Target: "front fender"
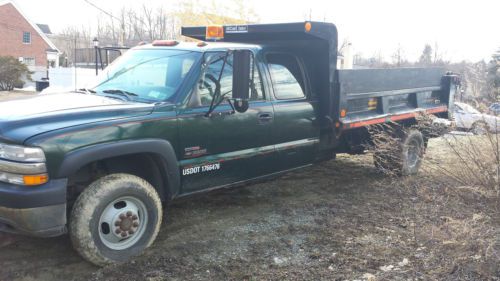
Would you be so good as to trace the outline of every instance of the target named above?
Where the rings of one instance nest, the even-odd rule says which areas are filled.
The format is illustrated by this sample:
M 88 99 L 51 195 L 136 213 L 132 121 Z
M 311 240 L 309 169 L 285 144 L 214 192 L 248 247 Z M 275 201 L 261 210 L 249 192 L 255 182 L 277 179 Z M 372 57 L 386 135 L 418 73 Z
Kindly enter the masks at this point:
M 161 157 L 166 167 L 164 173 L 166 176 L 169 190 L 169 194 L 174 196 L 180 193 L 180 170 L 178 161 L 173 147 L 168 141 L 161 139 L 142 139 L 140 140 L 126 140 L 93 145 L 75 150 L 65 155 L 59 170 L 55 173 L 57 178 L 66 178 L 76 173 L 82 167 L 93 162 L 119 156 L 142 153 L 148 153 L 155 154 Z

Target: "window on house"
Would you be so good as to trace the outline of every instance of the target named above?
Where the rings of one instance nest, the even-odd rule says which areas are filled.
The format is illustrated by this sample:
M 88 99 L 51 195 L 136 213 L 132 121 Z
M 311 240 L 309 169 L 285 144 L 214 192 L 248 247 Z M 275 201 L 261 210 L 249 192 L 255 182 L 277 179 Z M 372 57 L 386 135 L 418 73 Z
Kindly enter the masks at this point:
M 26 44 L 31 44 L 31 33 L 29 32 L 23 32 L 23 43 Z
M 28 66 L 35 66 L 35 58 L 31 57 L 23 57 L 23 63 Z

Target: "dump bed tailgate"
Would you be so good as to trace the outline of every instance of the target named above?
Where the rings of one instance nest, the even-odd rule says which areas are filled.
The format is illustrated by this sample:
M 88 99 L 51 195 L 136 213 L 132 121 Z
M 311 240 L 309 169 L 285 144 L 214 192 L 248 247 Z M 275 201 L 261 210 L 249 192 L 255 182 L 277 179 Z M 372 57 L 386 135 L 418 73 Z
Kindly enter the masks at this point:
M 448 112 L 454 91 L 454 75 L 446 75 L 445 69 L 437 68 L 398 68 L 396 69 L 369 69 L 339 70 L 340 99 L 339 106 L 339 119 L 344 129 L 354 128 L 374 124 L 413 118 L 420 112 L 425 112 L 444 115 Z

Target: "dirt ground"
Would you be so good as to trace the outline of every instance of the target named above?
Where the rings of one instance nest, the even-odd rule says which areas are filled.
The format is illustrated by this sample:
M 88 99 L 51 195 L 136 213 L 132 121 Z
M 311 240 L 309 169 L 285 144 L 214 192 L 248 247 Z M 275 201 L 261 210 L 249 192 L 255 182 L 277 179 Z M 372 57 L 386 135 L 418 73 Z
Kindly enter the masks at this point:
M 418 177 L 394 180 L 379 173 L 373 168 L 371 156 L 340 156 L 334 160 L 295 172 L 274 180 L 237 189 L 221 191 L 174 203 L 166 211 L 162 230 L 153 246 L 143 255 L 125 264 L 99 269 L 82 260 L 72 249 L 67 236 L 49 239 L 42 239 L 5 235 L 0 236 L 0 280 L 252 280 L 500 280 L 500 221 L 498 200 L 490 192 L 468 187 L 462 187 L 439 180 L 432 172 L 425 171 Z M 431 141 L 429 154 L 435 160 L 446 155 L 442 148 L 442 140 Z

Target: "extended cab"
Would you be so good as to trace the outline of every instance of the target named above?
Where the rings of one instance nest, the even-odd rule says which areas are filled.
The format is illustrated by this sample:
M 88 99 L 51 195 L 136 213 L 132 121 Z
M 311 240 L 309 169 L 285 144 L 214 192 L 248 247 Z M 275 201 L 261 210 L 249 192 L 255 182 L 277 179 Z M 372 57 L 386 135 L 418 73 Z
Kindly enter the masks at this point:
M 0 103 L 0 230 L 47 237 L 61 235 L 68 231 L 76 250 L 90 262 L 101 265 L 128 260 L 152 244 L 159 230 L 163 213 L 162 204 L 180 197 L 217 188 L 233 186 L 276 175 L 333 158 L 338 153 L 364 153 L 363 145 L 370 142 L 369 125 L 396 122 L 405 128 L 416 124 L 415 117 L 424 112 L 448 119 L 459 78 L 440 69 L 337 70 L 337 30 L 333 24 L 316 22 L 282 24 L 183 28 L 182 34 L 201 41 L 196 42 L 158 41 L 131 49 L 101 73 L 94 87 L 71 93 L 40 95 L 34 98 Z M 428 135 L 413 129 L 400 138 L 402 145 L 394 148 L 398 159 L 388 167 L 402 174 L 416 174 L 420 165 Z

